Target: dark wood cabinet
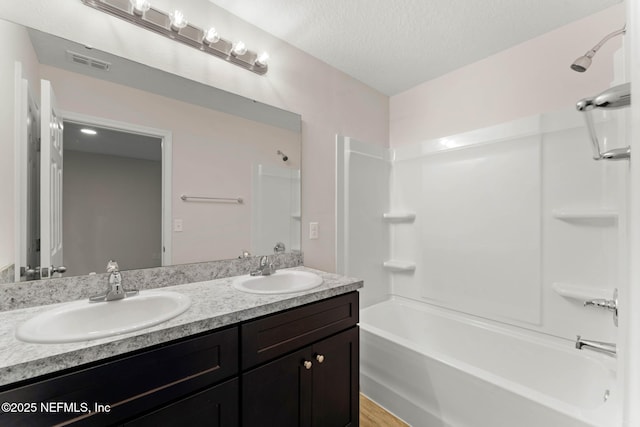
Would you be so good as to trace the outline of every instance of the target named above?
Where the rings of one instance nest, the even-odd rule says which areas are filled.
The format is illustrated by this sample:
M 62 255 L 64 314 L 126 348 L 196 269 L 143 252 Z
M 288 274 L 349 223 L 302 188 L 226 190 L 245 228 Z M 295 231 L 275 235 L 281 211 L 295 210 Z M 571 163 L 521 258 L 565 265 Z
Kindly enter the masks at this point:
M 246 427 L 261 426 L 304 426 L 335 427 L 358 426 L 359 404 L 358 399 L 359 331 L 356 325 L 348 330 L 265 364 L 242 374 L 242 425 Z
M 314 344 L 312 348 L 313 359 L 312 372 L 312 426 L 322 427 L 337 426 L 357 426 L 359 418 L 359 330 L 357 326 L 346 331 Z
M 194 394 L 123 424 L 124 427 L 156 427 L 160 426 L 167 427 L 214 427 L 237 426 L 239 414 L 239 379 L 234 379 Z
M 294 351 L 337 333 L 355 326 L 359 320 L 359 299 L 357 291 L 349 293 L 270 315 L 241 324 L 240 330 L 241 338 L 241 369 L 246 370 L 292 351 Z
M 248 427 L 265 425 L 282 426 L 307 426 L 330 427 L 358 426 L 359 417 L 359 331 L 357 326 L 358 318 L 358 293 L 351 293 L 273 315 L 241 325 L 242 360 L 241 391 L 242 425 Z
M 358 425 L 359 360 L 358 293 L 352 292 L 228 327 L 71 369 L 0 388 L 0 402 L 35 403 L 38 409 L 31 412 L 0 412 L 0 427 L 53 425 L 142 427 L 149 426 L 223 426 L 227 427 L 296 426 L 339 427 Z M 43 411 L 40 405 L 48 402 L 71 405 Z M 92 411 L 95 404 L 108 406 L 108 412 Z
M 308 426 L 311 414 L 310 399 L 312 372 L 304 368 L 304 361 L 311 357 L 307 348 L 282 357 L 250 371 L 242 375 L 242 397 L 241 401 L 243 426 Z
M 78 426 L 108 426 L 120 424 L 128 419 L 158 408 L 229 378 L 238 376 L 238 327 L 233 327 L 202 335 L 184 339 L 116 358 L 112 360 L 65 371 L 49 377 L 35 379 L 24 384 L 0 391 L 0 402 L 35 403 L 35 410 L 27 412 L 0 412 L 0 426 L 10 426 L 72 424 Z M 108 412 L 93 412 L 95 404 L 108 406 Z M 61 404 L 66 406 L 41 407 L 46 403 Z

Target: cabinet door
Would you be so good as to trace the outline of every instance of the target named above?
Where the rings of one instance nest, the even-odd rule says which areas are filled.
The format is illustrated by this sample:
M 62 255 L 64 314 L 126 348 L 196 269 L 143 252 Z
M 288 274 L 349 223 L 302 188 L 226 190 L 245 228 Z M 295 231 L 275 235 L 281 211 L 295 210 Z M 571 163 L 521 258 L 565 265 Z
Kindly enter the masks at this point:
M 312 425 L 320 427 L 357 426 L 359 422 L 359 328 L 355 327 L 314 344 L 312 348 L 313 353 L 312 384 Z
M 311 389 L 312 369 L 307 369 L 304 365 L 304 361 L 310 361 L 311 347 L 303 349 L 282 357 L 248 372 L 242 375 L 242 397 L 241 401 L 242 413 L 242 425 L 247 427 L 264 426 L 276 426 L 280 427 L 297 426 L 309 426 L 311 415 Z
M 203 426 L 212 427 L 230 427 L 238 425 L 239 411 L 239 382 L 236 378 L 225 383 L 207 389 L 124 424 L 125 427 L 145 427 L 170 426 L 182 427 L 186 426 L 193 427 Z

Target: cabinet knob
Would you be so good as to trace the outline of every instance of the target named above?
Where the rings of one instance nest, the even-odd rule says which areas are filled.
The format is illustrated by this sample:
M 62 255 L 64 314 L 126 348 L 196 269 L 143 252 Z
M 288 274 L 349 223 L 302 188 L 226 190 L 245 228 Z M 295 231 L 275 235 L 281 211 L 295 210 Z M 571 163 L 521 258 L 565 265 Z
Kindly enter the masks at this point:
M 312 365 L 312 362 L 310 361 L 305 361 L 304 360 L 303 365 L 307 370 L 311 369 Z
M 325 358 L 324 355 L 320 354 L 316 354 L 316 356 L 315 357 L 318 362 L 319 363 L 323 363 Z

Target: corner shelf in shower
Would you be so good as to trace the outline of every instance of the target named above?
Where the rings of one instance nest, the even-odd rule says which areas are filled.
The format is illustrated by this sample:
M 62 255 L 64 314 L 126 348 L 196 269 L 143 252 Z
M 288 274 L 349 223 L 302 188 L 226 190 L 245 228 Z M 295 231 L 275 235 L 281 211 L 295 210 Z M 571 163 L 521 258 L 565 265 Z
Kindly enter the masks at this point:
M 389 222 L 413 222 L 416 217 L 416 212 L 389 212 L 383 214 L 383 219 Z
M 415 263 L 411 261 L 393 260 L 388 260 L 383 263 L 384 268 L 393 271 L 401 272 L 401 271 L 405 272 L 409 272 L 414 271 L 416 267 Z
M 559 282 L 552 283 L 553 290 L 558 294 L 563 297 L 580 301 L 584 301 L 594 299 L 611 299 L 613 293 L 613 289 L 595 288 L 572 284 Z
M 584 222 L 606 224 L 613 224 L 617 222 L 619 215 L 618 211 L 611 209 L 557 209 L 552 211 L 554 218 L 569 222 Z

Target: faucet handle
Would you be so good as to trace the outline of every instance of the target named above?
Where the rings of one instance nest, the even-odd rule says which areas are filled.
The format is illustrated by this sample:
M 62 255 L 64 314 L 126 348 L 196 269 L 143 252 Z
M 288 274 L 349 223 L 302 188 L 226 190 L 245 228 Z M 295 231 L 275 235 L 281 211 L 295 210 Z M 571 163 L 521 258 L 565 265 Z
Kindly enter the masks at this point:
M 584 302 L 584 306 L 593 306 L 610 310 L 615 310 L 617 307 L 614 301 L 612 300 L 599 299 L 595 299 L 593 300 L 589 300 Z
M 117 262 L 113 260 L 110 260 L 107 265 L 106 270 L 108 273 L 117 272 L 119 271 L 119 267 Z
M 614 289 L 613 300 L 599 299 L 588 300 L 584 302 L 584 306 L 592 306 L 607 309 L 613 313 L 614 326 L 618 326 L 618 289 Z

